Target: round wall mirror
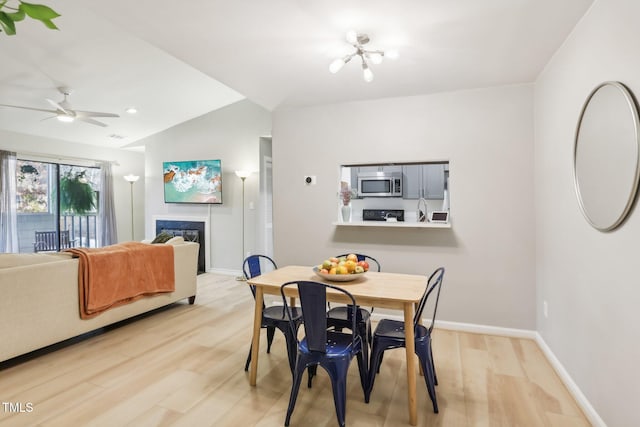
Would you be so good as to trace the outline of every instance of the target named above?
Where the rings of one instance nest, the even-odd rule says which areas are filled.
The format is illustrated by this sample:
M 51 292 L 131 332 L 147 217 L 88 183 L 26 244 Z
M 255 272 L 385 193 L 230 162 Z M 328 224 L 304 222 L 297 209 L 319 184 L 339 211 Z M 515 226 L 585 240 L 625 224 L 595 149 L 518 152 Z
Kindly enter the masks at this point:
M 581 210 L 588 222 L 595 228 L 602 231 L 612 230 L 622 223 L 632 206 L 636 193 L 640 171 L 639 164 L 638 113 L 633 96 L 625 86 L 617 82 L 605 82 L 594 89 L 585 101 L 576 131 L 574 150 L 574 180 L 578 199 Z

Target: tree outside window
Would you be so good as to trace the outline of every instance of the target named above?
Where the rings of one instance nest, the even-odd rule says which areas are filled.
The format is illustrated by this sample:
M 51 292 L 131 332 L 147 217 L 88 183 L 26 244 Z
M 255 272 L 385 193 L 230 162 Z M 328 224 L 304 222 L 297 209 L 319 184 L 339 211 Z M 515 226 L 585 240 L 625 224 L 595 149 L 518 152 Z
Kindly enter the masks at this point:
M 17 213 L 47 213 L 51 212 L 51 199 L 50 190 L 51 164 L 46 163 L 18 160 L 17 163 Z

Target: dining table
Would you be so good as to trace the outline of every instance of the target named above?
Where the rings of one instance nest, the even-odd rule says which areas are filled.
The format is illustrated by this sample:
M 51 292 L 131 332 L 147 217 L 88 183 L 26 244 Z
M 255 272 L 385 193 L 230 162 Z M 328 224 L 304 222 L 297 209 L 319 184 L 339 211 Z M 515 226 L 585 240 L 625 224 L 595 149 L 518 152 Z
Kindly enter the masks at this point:
M 326 280 L 316 275 L 311 266 L 290 265 L 247 279 L 247 283 L 255 287 L 255 303 L 249 379 L 251 385 L 255 387 L 257 376 L 260 335 L 262 320 L 263 298 L 265 294 L 280 295 L 280 289 L 282 284 L 293 281 L 313 281 L 330 284 L 345 289 L 355 298 L 356 304 L 362 306 L 402 310 L 404 318 L 407 384 L 409 419 L 410 425 L 417 425 L 417 412 L 416 383 L 418 374 L 415 351 L 413 320 L 415 309 L 425 291 L 428 279 L 422 275 L 369 271 L 360 275 L 355 280 L 337 282 Z M 346 303 L 344 294 L 335 291 L 327 287 L 327 300 L 331 302 Z M 294 302 L 297 294 L 286 294 Z

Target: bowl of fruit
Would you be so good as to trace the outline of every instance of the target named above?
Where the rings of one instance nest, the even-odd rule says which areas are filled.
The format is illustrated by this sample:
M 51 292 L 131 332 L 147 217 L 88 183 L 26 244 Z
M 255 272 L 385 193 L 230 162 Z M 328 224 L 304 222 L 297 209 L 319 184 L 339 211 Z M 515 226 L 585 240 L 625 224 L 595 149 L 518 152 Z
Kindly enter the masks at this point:
M 332 257 L 325 260 L 320 264 L 314 267 L 313 268 L 314 273 L 325 280 L 343 282 L 352 281 L 364 276 L 370 267 L 366 261 L 358 261 L 356 254 L 348 254 L 349 255 L 340 258 Z

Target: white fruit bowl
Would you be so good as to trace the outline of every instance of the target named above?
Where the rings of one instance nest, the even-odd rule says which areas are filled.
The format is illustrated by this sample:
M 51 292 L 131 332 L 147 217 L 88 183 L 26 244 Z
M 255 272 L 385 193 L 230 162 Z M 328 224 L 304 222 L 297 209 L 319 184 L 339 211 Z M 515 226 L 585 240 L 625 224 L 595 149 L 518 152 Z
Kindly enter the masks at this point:
M 324 279 L 330 281 L 341 282 L 345 282 L 352 281 L 364 276 L 366 272 L 361 273 L 343 274 L 329 274 L 321 273 L 317 266 L 312 268 L 315 274 Z

